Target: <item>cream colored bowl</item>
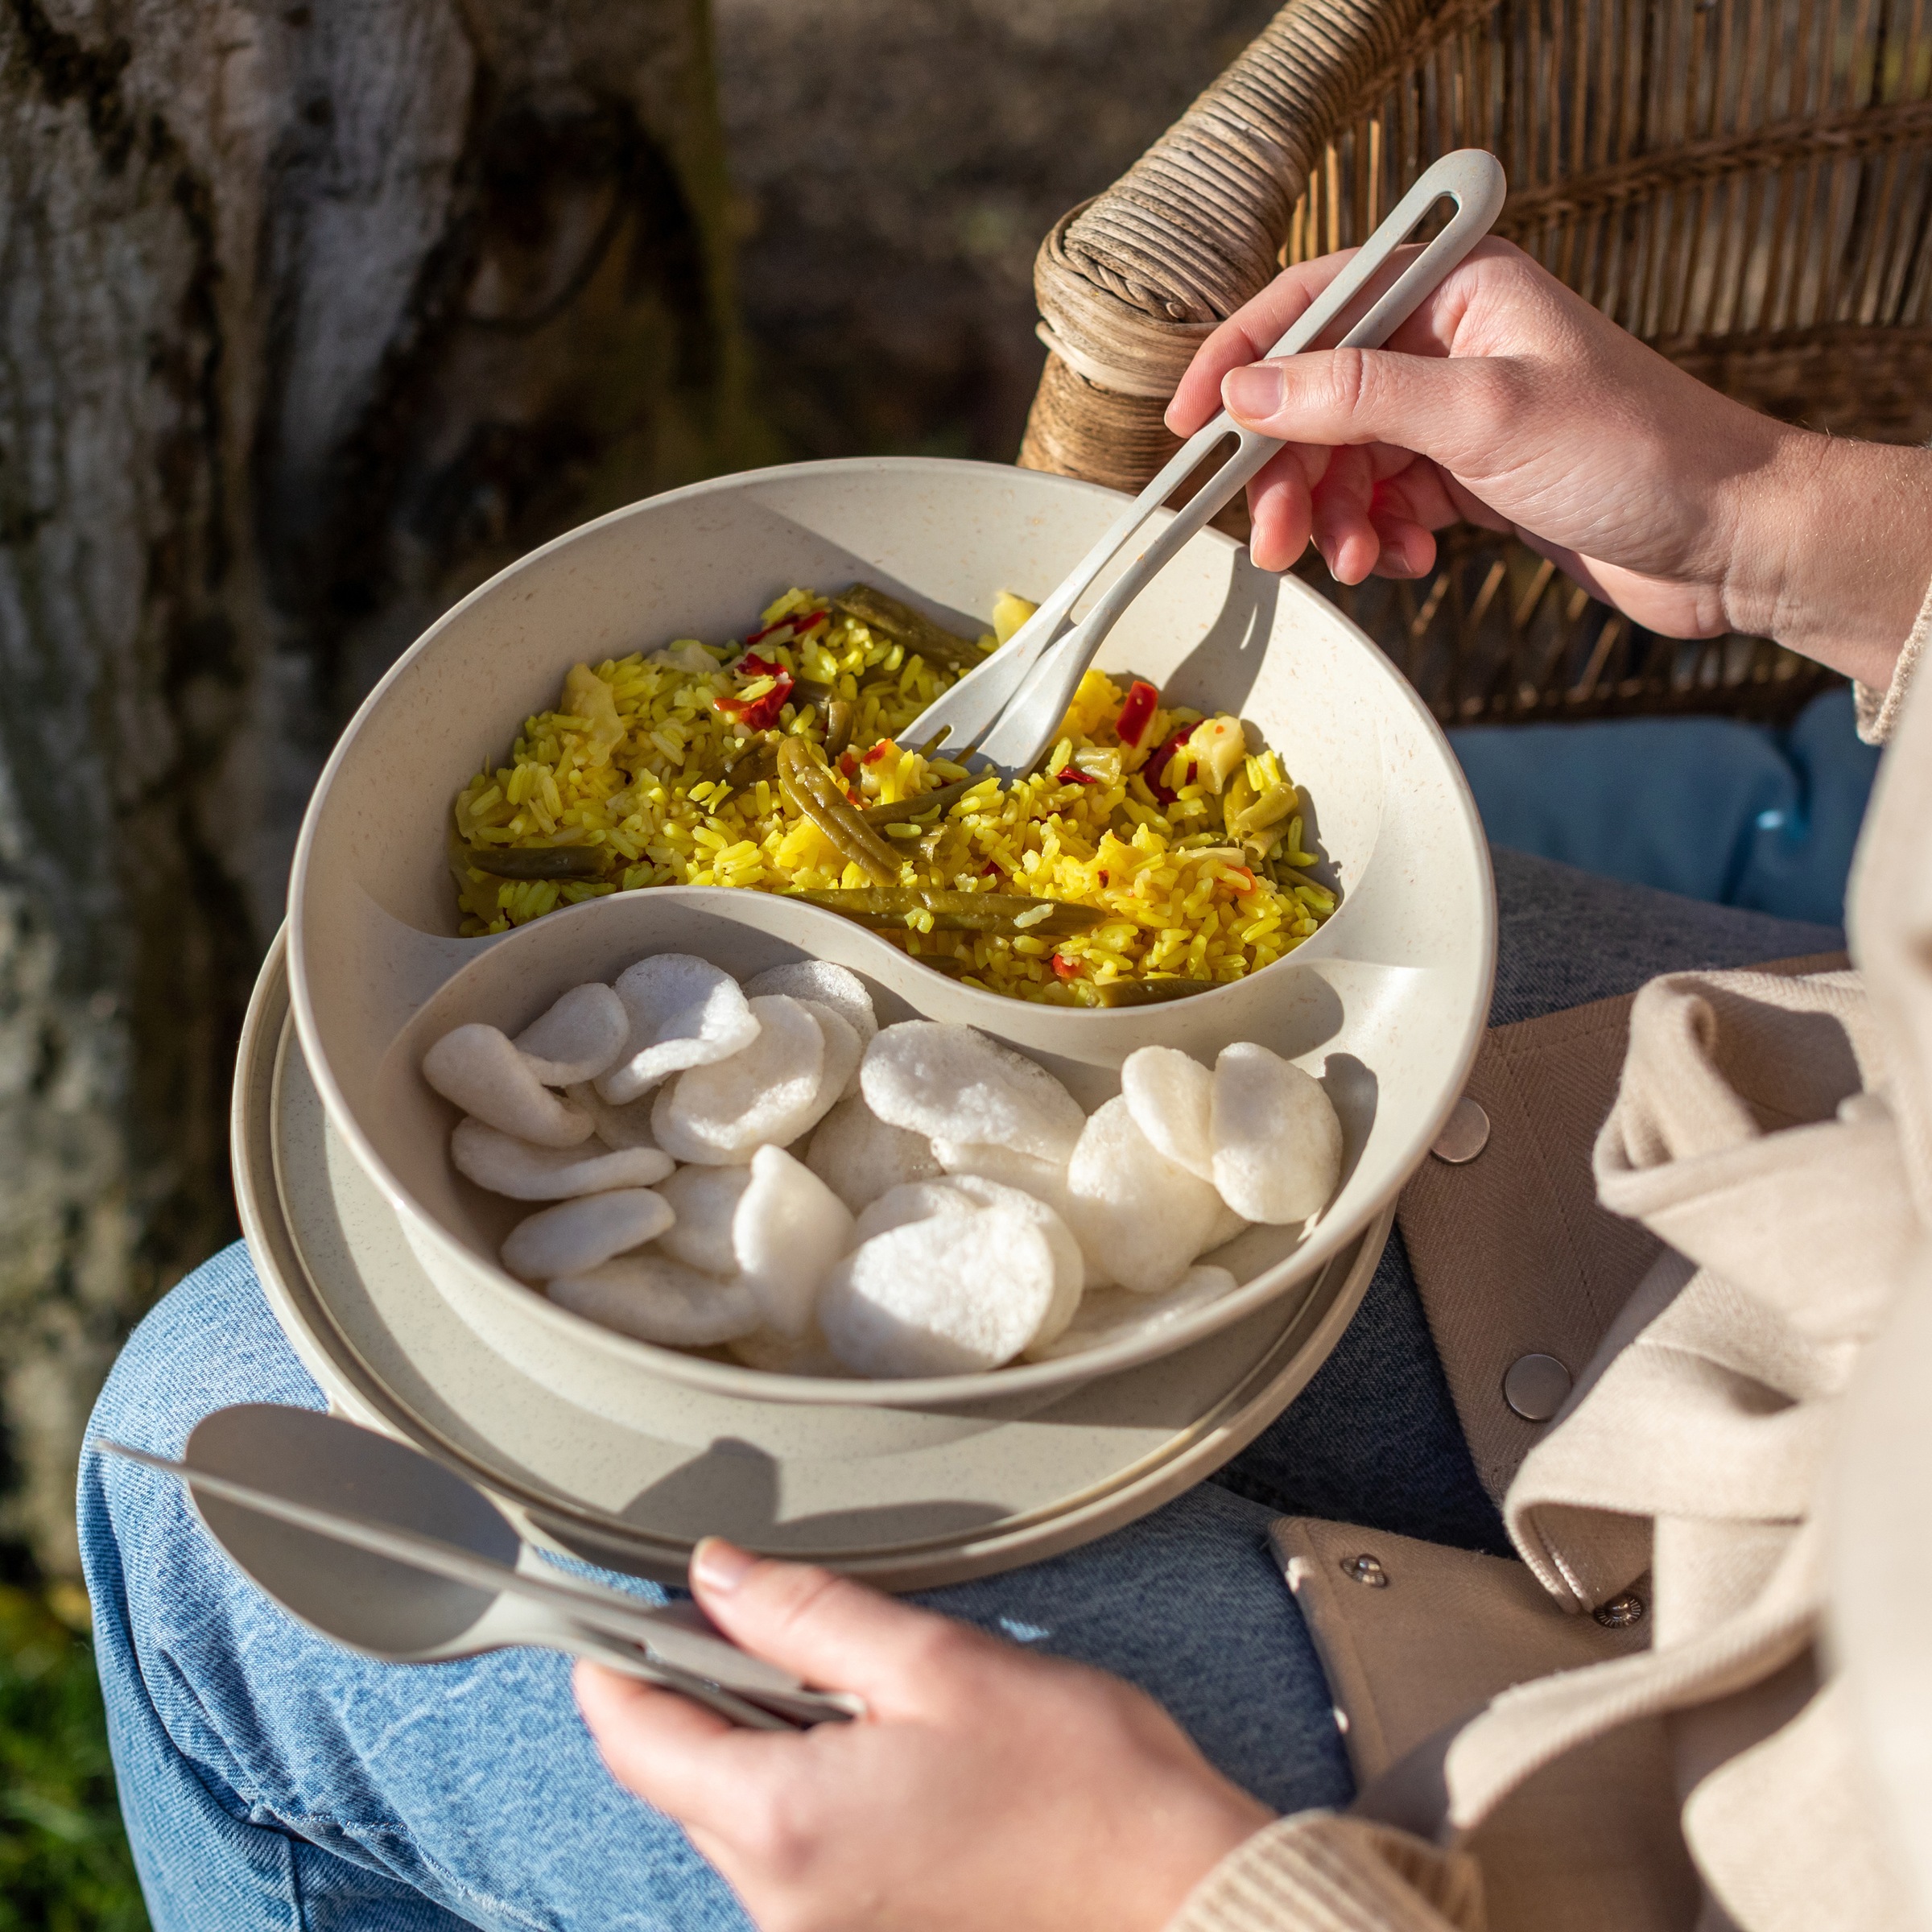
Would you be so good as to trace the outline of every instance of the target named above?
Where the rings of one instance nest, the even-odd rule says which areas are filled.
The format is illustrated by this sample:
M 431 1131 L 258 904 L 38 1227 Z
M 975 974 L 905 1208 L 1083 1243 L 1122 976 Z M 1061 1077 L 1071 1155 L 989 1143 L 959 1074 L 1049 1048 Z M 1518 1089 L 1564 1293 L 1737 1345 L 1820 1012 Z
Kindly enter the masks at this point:
M 773 894 L 663 887 L 587 902 L 499 938 L 461 940 L 443 851 L 449 802 L 482 760 L 501 758 L 525 715 L 551 706 L 568 667 L 686 637 L 741 637 L 769 597 L 793 583 L 833 590 L 858 577 L 915 600 L 956 629 L 977 629 L 1001 588 L 1042 595 L 1118 511 L 1113 493 L 1034 472 L 944 460 L 869 459 L 753 472 L 651 499 L 568 534 L 505 571 L 441 618 L 398 663 L 345 732 L 311 802 L 291 878 L 289 944 L 293 1009 L 303 1051 L 332 1124 L 389 1201 L 430 1278 L 472 1329 L 535 1378 L 599 1413 L 694 1443 L 734 1439 L 773 1456 L 863 1455 L 927 1445 L 1042 1406 L 1081 1383 L 1178 1350 L 1307 1283 L 1392 1200 L 1454 1106 L 1484 1024 L 1494 962 L 1494 898 L 1486 850 L 1469 792 L 1435 724 L 1376 646 L 1307 585 L 1255 572 L 1241 548 L 1212 531 L 1196 538 L 1128 613 L 1099 661 L 1154 679 L 1173 700 L 1235 711 L 1313 798 L 1312 832 L 1341 889 L 1340 908 L 1301 950 L 1247 980 L 1170 1005 L 1103 1012 L 1042 1007 L 960 986 L 837 917 Z M 1060 1360 L 954 1377 L 873 1382 L 783 1377 L 636 1342 L 570 1316 L 500 1269 L 497 1244 L 518 1210 L 456 1177 L 446 1154 L 453 1113 L 419 1077 L 421 1053 L 445 1028 L 472 1019 L 518 1030 L 565 989 L 657 951 L 696 952 L 737 972 L 808 954 L 839 960 L 869 980 L 883 1022 L 917 1014 L 978 1026 L 1050 1066 L 1090 1108 L 1117 1090 L 1119 1063 L 1137 1046 L 1158 1039 L 1207 1058 L 1232 1039 L 1258 1039 L 1322 1076 L 1345 1125 L 1344 1183 L 1308 1228 L 1255 1228 L 1216 1254 L 1242 1286 L 1171 1328 Z

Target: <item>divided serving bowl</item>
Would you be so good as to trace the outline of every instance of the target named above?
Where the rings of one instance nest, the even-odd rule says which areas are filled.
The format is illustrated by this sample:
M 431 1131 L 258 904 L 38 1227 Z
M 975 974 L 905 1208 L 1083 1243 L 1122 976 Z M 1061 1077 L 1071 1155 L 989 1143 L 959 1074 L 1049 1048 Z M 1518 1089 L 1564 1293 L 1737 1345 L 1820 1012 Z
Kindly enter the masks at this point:
M 451 799 L 483 760 L 499 761 L 527 714 L 551 707 L 568 667 L 683 638 L 743 637 L 770 597 L 795 583 L 833 592 L 860 578 L 919 605 L 952 630 L 977 633 L 1001 588 L 1041 597 L 1100 535 L 1121 499 L 1096 487 L 1000 465 L 870 458 L 793 466 L 721 479 L 646 501 L 571 532 L 506 570 L 446 614 L 393 668 L 346 730 L 318 785 L 295 855 L 287 936 L 291 1006 L 303 1053 L 330 1123 L 392 1209 L 423 1272 L 470 1331 L 526 1374 L 595 1413 L 700 1447 L 727 1441 L 776 1459 L 866 1457 L 923 1448 L 1046 1409 L 1082 1385 L 1179 1351 L 1305 1286 L 1378 1218 L 1426 1153 L 1459 1095 L 1486 1018 L 1494 952 L 1493 888 L 1475 808 L 1440 730 L 1373 642 L 1305 584 L 1255 571 L 1242 548 L 1212 530 L 1196 537 L 1133 605 L 1100 653 L 1102 667 L 1150 678 L 1170 700 L 1236 712 L 1311 798 L 1310 833 L 1341 894 L 1335 915 L 1293 955 L 1245 980 L 1170 1005 L 1098 1011 L 1029 1004 L 951 981 L 875 935 L 806 902 L 743 890 L 661 887 L 591 900 L 501 936 L 462 939 L 444 854 Z M 1258 1040 L 1323 1079 L 1345 1128 L 1344 1183 L 1307 1228 L 1255 1228 L 1216 1253 L 1238 1289 L 1166 1327 L 1062 1359 L 976 1374 L 890 1382 L 789 1377 L 638 1342 L 583 1322 L 506 1274 L 494 1257 L 517 1209 L 456 1176 L 447 1152 L 455 1112 L 420 1079 L 422 1053 L 448 1026 L 481 1019 L 516 1032 L 568 988 L 660 951 L 695 952 L 741 975 L 803 956 L 836 960 L 866 979 L 883 1022 L 916 1016 L 974 1025 L 1048 1066 L 1089 1110 L 1117 1091 L 1120 1062 L 1150 1042 L 1179 1046 L 1208 1063 L 1230 1041 Z

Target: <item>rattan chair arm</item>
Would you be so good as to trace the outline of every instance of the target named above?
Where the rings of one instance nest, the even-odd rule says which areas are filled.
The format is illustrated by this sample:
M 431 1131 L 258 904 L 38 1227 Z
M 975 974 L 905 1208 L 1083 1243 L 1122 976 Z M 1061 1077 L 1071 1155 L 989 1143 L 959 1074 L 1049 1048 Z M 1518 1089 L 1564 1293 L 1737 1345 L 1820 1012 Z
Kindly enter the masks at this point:
M 1112 188 L 1066 216 L 1046 237 L 1036 263 L 1036 289 L 1048 346 L 1082 378 L 1123 395 L 1150 398 L 1168 394 L 1202 335 L 1257 291 L 1274 273 L 1292 208 L 1325 142 L 1426 47 L 1492 6 L 1496 0 L 1292 0 L 1232 66 Z

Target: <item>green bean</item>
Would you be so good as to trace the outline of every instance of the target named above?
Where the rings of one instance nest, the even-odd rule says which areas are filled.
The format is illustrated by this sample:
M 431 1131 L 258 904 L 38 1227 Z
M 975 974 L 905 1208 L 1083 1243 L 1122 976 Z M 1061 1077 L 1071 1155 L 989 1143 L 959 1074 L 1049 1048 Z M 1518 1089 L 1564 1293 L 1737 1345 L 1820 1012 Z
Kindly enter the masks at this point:
M 572 845 L 505 847 L 472 846 L 460 851 L 462 863 L 491 876 L 513 880 L 592 880 L 603 877 L 607 854 L 601 847 Z
M 776 733 L 766 733 L 746 741 L 737 755 L 722 766 L 720 774 L 734 789 L 742 789 L 776 775 L 779 737 Z
M 848 862 L 857 864 L 881 887 L 895 883 L 899 875 L 900 861 L 876 831 L 851 803 L 827 766 L 819 762 L 806 741 L 795 737 L 785 738 L 778 749 L 778 767 L 781 789 L 795 809 L 811 822 Z
M 1088 931 L 1104 923 L 1108 915 L 1100 910 L 1041 898 L 916 886 L 803 891 L 792 895 L 882 931 L 905 928 L 907 914 L 924 911 L 931 915 L 934 931 L 986 932 L 997 936 L 1057 938 Z M 1042 912 L 1045 914 L 1022 925 L 1022 917 Z
M 1193 996 L 1212 989 L 1216 983 L 1207 978 L 1174 978 L 1153 980 L 1113 980 L 1095 988 L 1099 1006 L 1111 1009 L 1162 1003 Z
M 832 600 L 832 608 L 881 633 L 933 663 L 960 671 L 984 662 L 984 655 L 976 642 L 945 630 L 922 613 L 870 585 L 856 582 Z
M 888 804 L 876 805 L 865 809 L 862 815 L 869 824 L 877 826 L 903 822 L 930 811 L 935 806 L 941 807 L 942 812 L 982 781 L 971 777 L 938 787 L 921 795 Z
M 825 752 L 828 759 L 836 759 L 844 751 L 849 743 L 856 717 L 856 707 L 851 701 L 834 697 L 829 700 L 826 713 Z

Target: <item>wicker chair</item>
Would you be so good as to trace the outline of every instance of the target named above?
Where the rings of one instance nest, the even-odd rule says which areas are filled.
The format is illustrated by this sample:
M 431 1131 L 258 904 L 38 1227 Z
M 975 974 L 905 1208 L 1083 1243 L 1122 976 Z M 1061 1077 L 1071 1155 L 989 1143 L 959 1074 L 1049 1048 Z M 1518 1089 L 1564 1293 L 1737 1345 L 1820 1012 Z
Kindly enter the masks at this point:
M 1763 411 L 1823 429 L 1901 442 L 1932 435 L 1932 39 L 1926 0 L 1296 0 L 1114 188 L 1063 218 L 1042 246 L 1035 275 L 1048 356 L 1020 461 L 1137 490 L 1174 446 L 1160 422 L 1162 402 L 1205 332 L 1289 263 L 1361 240 L 1428 159 L 1459 145 L 1488 146 L 1504 159 L 1513 190 L 1498 228 L 1604 312 L 1710 383 Z M 1633 629 L 1520 546 L 1464 529 L 1445 534 L 1434 581 L 1342 589 L 1316 577 L 1392 653 L 1443 720 L 1464 723 L 1690 709 L 1788 717 L 1830 677 L 1761 638 L 1681 643 Z

